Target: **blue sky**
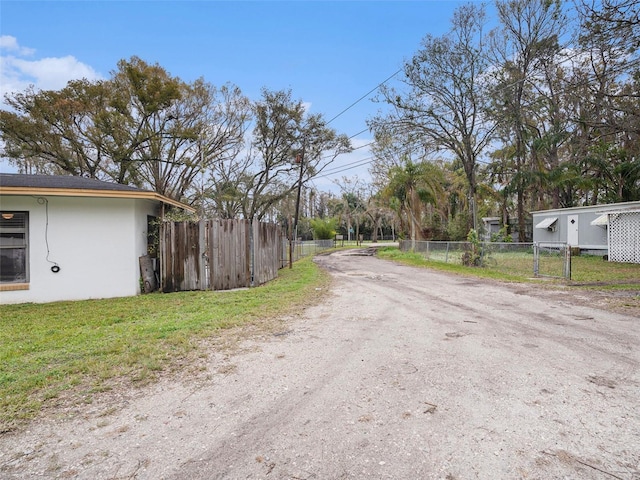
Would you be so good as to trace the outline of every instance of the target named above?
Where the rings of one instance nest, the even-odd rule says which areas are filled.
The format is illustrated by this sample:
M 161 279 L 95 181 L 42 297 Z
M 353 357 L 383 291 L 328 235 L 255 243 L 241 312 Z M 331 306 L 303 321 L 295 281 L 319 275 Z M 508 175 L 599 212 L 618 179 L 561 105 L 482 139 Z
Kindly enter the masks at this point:
M 69 79 L 85 77 L 91 79 L 108 77 L 119 60 L 137 56 L 149 63 L 158 63 L 173 75 L 189 82 L 200 77 L 217 86 L 231 81 L 253 100 L 259 99 L 262 86 L 274 90 L 291 89 L 294 97 L 310 105 L 310 111 L 331 119 L 397 71 L 420 47 L 420 42 L 426 34 L 439 35 L 447 31 L 454 9 L 464 2 L 451 1 L 58 1 L 0 0 L 1 63 L 0 88 L 2 92 L 22 90 L 31 84 L 44 89 L 62 88 Z M 330 123 L 334 129 L 351 137 L 356 148 L 372 141 L 365 122 L 382 106 L 369 101 L 371 94 Z M 313 181 L 320 190 L 335 190 L 334 180 L 355 175 L 367 181 L 367 165 L 339 171 L 370 159 L 368 148 L 364 147 L 340 158 L 329 168 L 335 174 Z M 4 164 L 0 164 L 0 171 L 12 171 Z

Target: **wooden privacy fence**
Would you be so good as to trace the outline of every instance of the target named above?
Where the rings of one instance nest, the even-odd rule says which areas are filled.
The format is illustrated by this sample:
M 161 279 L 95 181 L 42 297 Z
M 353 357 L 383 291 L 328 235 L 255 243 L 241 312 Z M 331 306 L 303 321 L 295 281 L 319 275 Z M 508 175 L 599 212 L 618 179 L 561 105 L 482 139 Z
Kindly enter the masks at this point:
M 166 222 L 160 225 L 160 282 L 162 291 L 169 292 L 196 290 L 225 290 L 259 285 L 275 278 L 281 264 L 282 252 L 281 229 L 278 225 L 240 220 L 209 219 L 198 222 Z

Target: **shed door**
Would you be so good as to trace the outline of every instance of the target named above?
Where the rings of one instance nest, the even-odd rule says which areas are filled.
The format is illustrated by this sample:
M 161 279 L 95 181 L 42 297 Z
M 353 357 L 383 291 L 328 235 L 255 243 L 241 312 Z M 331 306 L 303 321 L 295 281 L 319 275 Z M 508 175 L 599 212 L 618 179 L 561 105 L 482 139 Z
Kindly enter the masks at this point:
M 577 215 L 569 215 L 567 218 L 567 244 L 571 246 L 579 246 L 579 237 L 578 233 L 579 229 L 579 220 L 578 222 L 579 216 Z

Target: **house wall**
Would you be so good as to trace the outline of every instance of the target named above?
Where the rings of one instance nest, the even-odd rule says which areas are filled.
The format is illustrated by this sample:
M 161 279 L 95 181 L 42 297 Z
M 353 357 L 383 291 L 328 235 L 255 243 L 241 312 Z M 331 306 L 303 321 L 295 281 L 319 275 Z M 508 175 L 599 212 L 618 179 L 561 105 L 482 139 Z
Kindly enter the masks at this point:
M 145 200 L 106 198 L 2 196 L 2 210 L 29 211 L 29 290 L 0 291 L 0 303 L 44 302 L 127 296 L 135 295 L 140 292 L 139 256 L 145 255 L 147 247 L 146 231 L 147 225 L 147 214 L 156 215 L 157 202 Z M 61 269 L 57 274 L 50 270 L 56 262 Z
M 560 219 L 558 214 L 547 214 L 546 212 L 543 214 L 538 214 L 534 213 L 532 217 L 533 227 L 533 243 L 546 242 L 561 242 Z M 558 218 L 558 220 L 552 229 L 546 229 L 536 228 L 537 225 L 544 220 L 551 217 Z
M 591 222 L 602 214 L 594 211 L 575 212 L 577 211 L 562 212 L 556 211 L 551 213 L 546 212 L 533 214 L 533 223 L 534 227 L 533 240 L 535 242 L 551 242 L 574 243 L 570 241 L 570 220 L 575 219 L 578 225 L 577 229 L 578 243 L 570 246 L 578 247 L 583 250 L 601 250 L 604 255 L 607 249 L 607 231 L 605 227 L 591 225 Z M 553 230 L 535 228 L 535 226 L 545 219 L 552 217 L 558 217 Z
M 533 242 L 560 242 L 567 243 L 569 238 L 569 222 L 571 217 L 577 219 L 578 225 L 578 244 L 573 246 L 579 247 L 583 252 L 606 255 L 608 250 L 607 227 L 591 225 L 592 221 L 599 217 L 606 210 L 612 210 L 618 208 L 640 207 L 640 202 L 627 202 L 623 203 L 579 207 L 532 212 L 534 230 L 533 237 Z M 555 231 L 550 231 L 534 227 L 550 216 L 559 218 L 555 225 Z

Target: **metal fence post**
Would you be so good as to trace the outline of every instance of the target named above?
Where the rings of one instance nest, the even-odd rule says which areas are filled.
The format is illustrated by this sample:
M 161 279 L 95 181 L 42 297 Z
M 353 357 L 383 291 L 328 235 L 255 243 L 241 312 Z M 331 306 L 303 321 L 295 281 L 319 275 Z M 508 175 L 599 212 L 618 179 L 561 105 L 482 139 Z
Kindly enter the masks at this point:
M 567 244 L 565 247 L 564 271 L 564 276 L 567 280 L 571 280 L 571 247 Z
M 539 246 L 537 242 L 533 244 L 533 248 L 534 256 L 533 263 L 534 277 L 537 277 L 539 274 Z

